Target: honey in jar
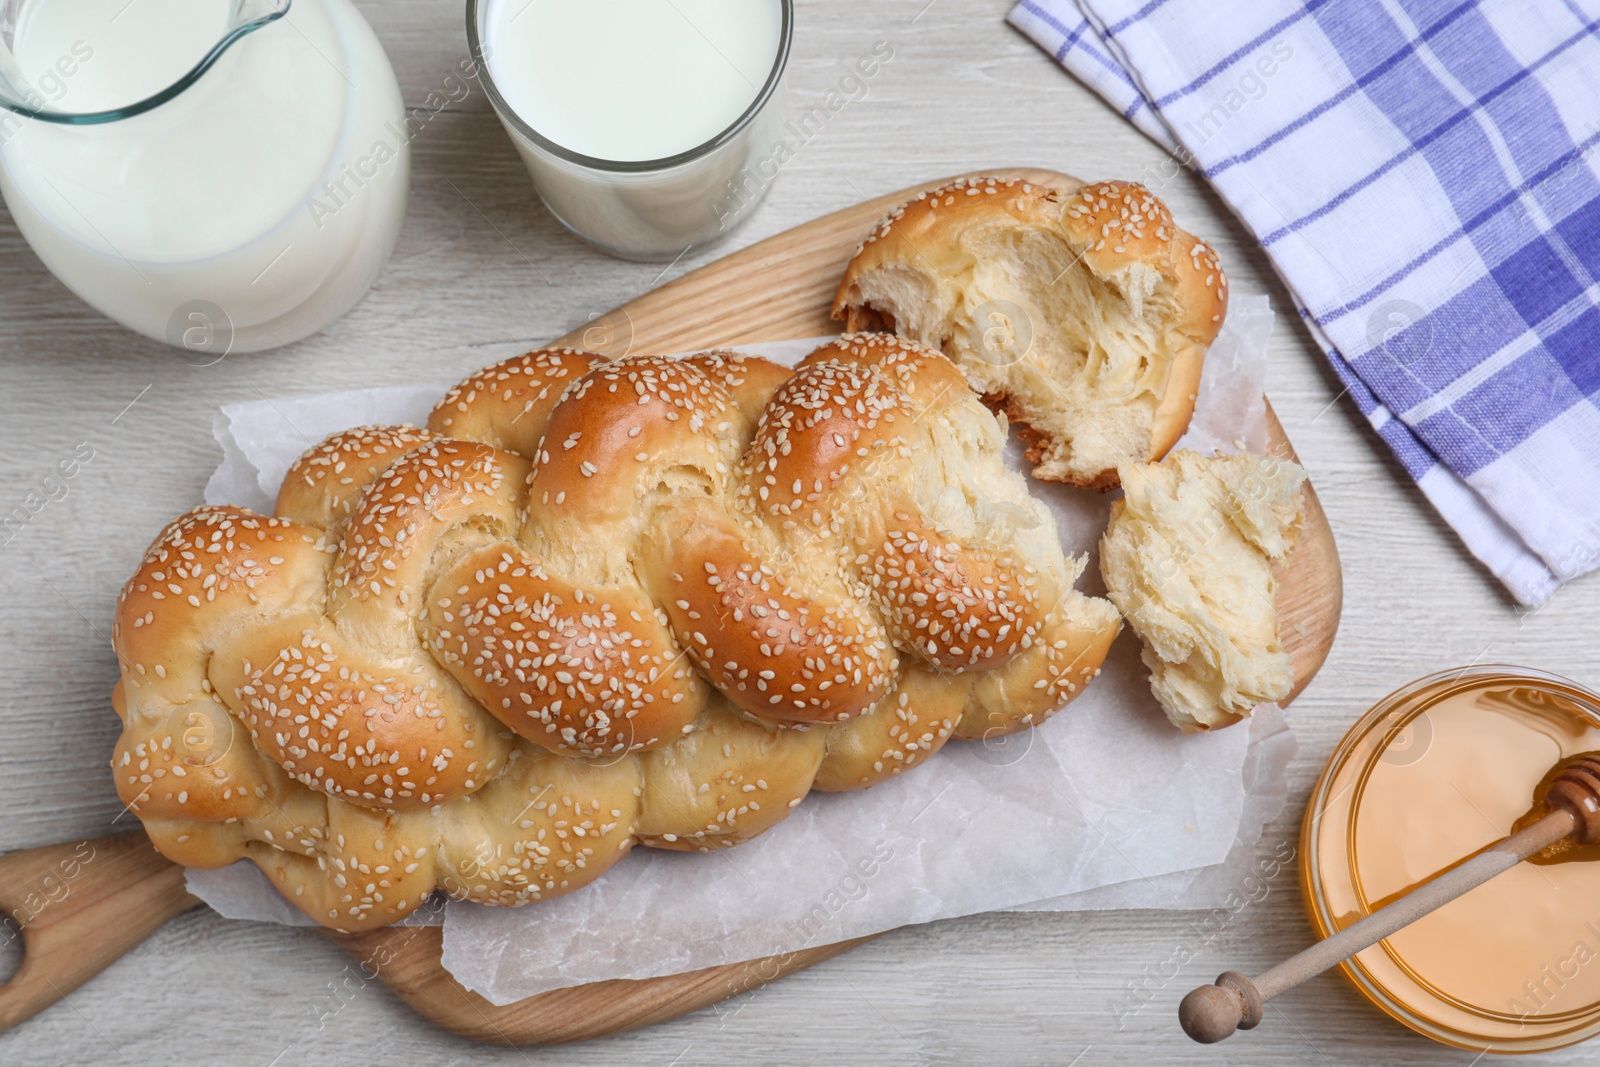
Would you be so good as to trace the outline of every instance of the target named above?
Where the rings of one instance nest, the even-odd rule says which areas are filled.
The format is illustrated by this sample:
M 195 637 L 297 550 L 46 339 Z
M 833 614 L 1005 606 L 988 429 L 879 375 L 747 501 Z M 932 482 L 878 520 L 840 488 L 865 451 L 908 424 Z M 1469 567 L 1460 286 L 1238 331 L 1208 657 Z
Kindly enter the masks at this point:
M 1302 830 L 1302 881 L 1311 918 L 1321 937 L 1337 932 L 1513 832 L 1541 810 L 1541 789 L 1553 768 L 1574 755 L 1600 750 L 1600 697 L 1565 679 L 1515 667 L 1477 667 L 1425 677 L 1380 701 L 1345 737 L 1316 786 Z M 1588 849 L 1555 850 L 1518 865 L 1343 963 L 1342 969 L 1359 991 L 1396 1019 L 1436 1040 L 1481 1052 L 1530 1052 L 1562 1047 L 1600 1033 L 1600 867 Z

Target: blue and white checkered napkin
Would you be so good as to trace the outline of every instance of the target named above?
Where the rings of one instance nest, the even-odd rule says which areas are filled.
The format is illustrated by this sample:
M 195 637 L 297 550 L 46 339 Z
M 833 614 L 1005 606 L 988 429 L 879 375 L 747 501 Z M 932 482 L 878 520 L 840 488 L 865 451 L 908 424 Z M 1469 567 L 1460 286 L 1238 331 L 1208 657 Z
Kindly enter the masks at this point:
M 1158 191 L 1185 163 L 1205 175 L 1265 247 L 1352 397 L 1419 486 L 1476 555 L 1527 605 L 1544 603 L 1561 582 L 1600 566 L 1600 187 L 1595 160 L 1600 134 L 1600 0 L 1022 0 L 1009 19 L 1174 156 L 1139 179 Z

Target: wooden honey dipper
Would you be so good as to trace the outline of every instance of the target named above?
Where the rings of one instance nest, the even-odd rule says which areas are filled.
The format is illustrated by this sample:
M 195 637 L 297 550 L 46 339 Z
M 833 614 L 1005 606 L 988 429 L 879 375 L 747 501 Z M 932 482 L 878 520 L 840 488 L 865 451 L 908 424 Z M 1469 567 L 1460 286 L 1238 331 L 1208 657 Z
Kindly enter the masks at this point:
M 1600 753 L 1588 753 L 1566 760 L 1551 776 L 1540 807 L 1544 814 L 1529 825 L 1462 862 L 1426 884 L 1251 979 L 1238 971 L 1225 971 L 1214 983 L 1193 989 L 1180 1004 L 1178 1014 L 1183 1031 L 1197 1042 L 1210 1044 L 1226 1039 L 1239 1029 L 1252 1029 L 1260 1023 L 1266 1001 L 1360 952 L 1527 859 L 1563 841 L 1578 846 L 1600 844 Z

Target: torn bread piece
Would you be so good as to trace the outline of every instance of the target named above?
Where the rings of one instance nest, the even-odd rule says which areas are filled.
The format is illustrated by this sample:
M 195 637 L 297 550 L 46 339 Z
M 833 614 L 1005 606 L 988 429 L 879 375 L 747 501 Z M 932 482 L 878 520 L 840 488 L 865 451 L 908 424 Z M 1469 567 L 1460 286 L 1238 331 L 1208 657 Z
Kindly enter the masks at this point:
M 1160 463 L 1126 465 L 1120 470 L 1125 497 L 1112 505 L 1110 524 L 1101 542 L 1100 566 L 1111 599 L 1144 643 L 1142 659 L 1150 670 L 1153 691 L 1171 721 L 1186 732 L 1223 727 L 1246 718 L 1257 704 L 1284 699 L 1293 683 L 1290 660 L 1279 639 L 1273 563 L 1289 555 L 1305 519 L 1304 470 L 1292 462 L 1250 454 L 1207 457 L 1182 449 Z
M 1206 351 L 1223 325 L 1228 285 L 1215 253 L 1204 241 L 1178 228 L 1165 204 L 1139 184 L 1110 181 L 1073 188 L 1052 188 L 1020 180 L 967 179 L 929 192 L 901 208 L 868 238 L 846 269 L 832 312 L 852 330 L 886 328 L 940 350 L 963 369 L 971 385 L 1022 429 L 1036 478 L 1100 489 L 1116 487 L 1118 465 L 1162 458 L 1188 426 Z

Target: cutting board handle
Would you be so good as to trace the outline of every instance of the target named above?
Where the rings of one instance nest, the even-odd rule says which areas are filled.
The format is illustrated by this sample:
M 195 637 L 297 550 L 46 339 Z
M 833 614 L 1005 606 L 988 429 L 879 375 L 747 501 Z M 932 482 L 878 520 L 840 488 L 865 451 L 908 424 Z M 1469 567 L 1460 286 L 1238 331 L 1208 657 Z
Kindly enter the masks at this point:
M 0 941 L 21 937 L 24 956 L 15 974 L 0 989 L 0 1032 L 4 1032 L 67 996 L 136 946 L 177 914 L 201 902 L 186 892 L 183 869 L 161 856 L 142 831 L 14 852 L 0 856 L 0 907 L 15 924 L 0 931 Z

